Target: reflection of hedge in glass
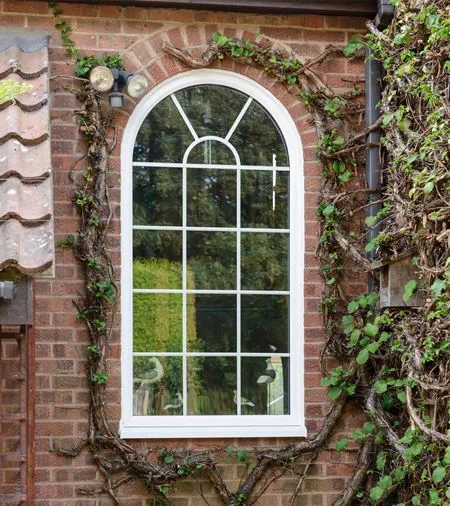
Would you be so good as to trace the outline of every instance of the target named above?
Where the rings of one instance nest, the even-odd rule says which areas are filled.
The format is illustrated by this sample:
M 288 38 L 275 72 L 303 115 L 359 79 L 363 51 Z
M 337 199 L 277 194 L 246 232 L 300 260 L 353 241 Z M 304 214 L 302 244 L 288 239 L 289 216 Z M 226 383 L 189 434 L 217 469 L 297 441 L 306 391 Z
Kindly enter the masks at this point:
M 182 333 L 182 294 L 133 294 L 133 332 L 134 352 L 152 352 L 181 351 Z M 173 275 L 174 270 L 176 274 L 182 266 L 174 266 L 168 261 L 156 259 L 140 260 L 134 262 L 134 271 L 138 273 L 139 280 L 147 280 L 151 277 L 156 283 L 161 283 L 161 279 L 169 282 L 168 288 L 177 288 L 178 277 Z M 187 324 L 189 334 L 193 343 L 196 343 L 195 314 L 195 306 L 191 305 L 187 309 Z M 193 275 L 188 272 L 188 278 Z M 173 286 L 169 284 L 172 278 Z
M 133 235 L 133 288 L 153 288 L 178 289 L 182 287 L 182 234 L 178 232 L 168 231 L 158 231 L 134 230 Z
M 165 294 L 134 294 L 133 299 L 133 347 L 135 352 L 151 352 L 182 351 L 182 294 Z

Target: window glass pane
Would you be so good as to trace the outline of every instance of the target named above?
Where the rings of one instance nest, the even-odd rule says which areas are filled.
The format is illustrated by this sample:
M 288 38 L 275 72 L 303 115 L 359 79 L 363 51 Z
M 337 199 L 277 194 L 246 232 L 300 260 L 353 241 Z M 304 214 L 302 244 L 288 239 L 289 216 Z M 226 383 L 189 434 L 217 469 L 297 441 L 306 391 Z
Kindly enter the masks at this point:
M 187 178 L 187 222 L 188 226 L 220 226 L 231 227 L 236 226 L 236 170 L 229 170 L 188 169 Z
M 288 160 L 287 151 L 281 134 L 277 126 L 271 117 L 263 107 L 253 100 L 240 123 L 230 139 L 231 144 L 236 148 L 239 154 L 242 165 L 272 166 L 273 162 L 273 154 L 276 155 L 277 166 L 288 166 Z
M 163 357 L 133 357 L 133 416 L 159 415 L 182 415 L 182 357 Z
M 245 357 L 241 358 L 241 378 L 242 414 L 249 415 L 278 415 L 289 414 L 289 359 L 284 357 L 273 356 L 268 358 L 260 357 Z
M 133 160 L 143 162 L 163 162 L 167 163 L 172 162 L 181 163 L 185 152 L 188 147 L 193 141 L 193 137 L 176 107 L 171 97 L 169 96 L 159 103 L 148 115 L 141 126 L 135 142 Z
M 236 357 L 188 357 L 187 362 L 188 400 L 188 415 L 229 415 L 236 414 L 236 404 L 234 394 L 236 387 Z
M 288 290 L 288 243 L 289 235 L 282 233 L 242 233 L 241 240 L 241 285 L 243 290 Z
M 202 164 L 214 164 L 235 165 L 237 162 L 231 150 L 226 145 L 221 142 L 213 140 L 207 140 L 195 146 L 189 154 L 187 162 L 191 164 L 197 163 Z
M 248 97 L 244 94 L 236 90 L 226 87 L 214 85 L 200 85 L 186 88 L 175 93 L 175 95 L 199 137 L 210 135 L 225 137 L 244 105 Z
M 133 167 L 133 223 L 136 225 L 157 225 L 182 226 L 182 170 L 178 168 L 167 168 Z
M 182 288 L 182 233 L 177 231 L 163 231 L 133 230 L 133 288 L 160 289 L 178 289 Z
M 289 172 L 281 171 L 276 172 L 276 183 L 274 189 L 273 182 L 274 177 L 272 171 L 255 171 L 243 170 L 241 173 L 241 226 L 245 228 L 288 228 L 288 190 Z
M 133 297 L 133 352 L 182 352 L 182 295 L 170 293 L 146 294 L 137 293 Z
M 276 351 L 282 353 L 289 352 L 289 335 L 288 314 L 289 296 L 280 295 L 241 295 L 241 348 L 243 352 L 249 352 L 268 353 Z
M 188 289 L 236 289 L 236 234 L 231 232 L 187 232 L 187 260 L 188 268 L 187 285 Z
M 187 329 L 188 345 L 188 351 L 215 352 L 234 352 L 236 349 L 236 295 L 215 295 L 189 294 L 187 298 L 187 303 L 188 325 Z

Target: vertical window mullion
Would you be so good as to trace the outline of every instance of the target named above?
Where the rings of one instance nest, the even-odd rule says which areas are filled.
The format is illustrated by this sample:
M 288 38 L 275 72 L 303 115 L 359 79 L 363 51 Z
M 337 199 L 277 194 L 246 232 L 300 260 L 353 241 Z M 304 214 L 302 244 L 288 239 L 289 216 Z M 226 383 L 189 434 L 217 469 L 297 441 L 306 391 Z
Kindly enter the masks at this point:
M 182 349 L 183 353 L 182 364 L 183 386 L 183 416 L 187 416 L 187 404 L 188 400 L 187 383 L 187 311 L 187 227 L 187 168 L 184 162 L 182 178 L 182 231 L 182 290 L 183 288 L 182 297 Z
M 236 198 L 236 224 L 237 228 L 236 247 L 236 267 L 237 281 L 236 279 L 237 296 L 236 304 L 237 326 L 236 332 L 237 340 L 236 348 L 237 354 L 237 366 L 236 379 L 237 383 L 236 387 L 237 393 L 237 415 L 241 415 L 241 358 L 240 354 L 241 350 L 241 264 L 241 186 L 241 180 L 240 163 L 237 167 L 236 182 L 237 187 Z

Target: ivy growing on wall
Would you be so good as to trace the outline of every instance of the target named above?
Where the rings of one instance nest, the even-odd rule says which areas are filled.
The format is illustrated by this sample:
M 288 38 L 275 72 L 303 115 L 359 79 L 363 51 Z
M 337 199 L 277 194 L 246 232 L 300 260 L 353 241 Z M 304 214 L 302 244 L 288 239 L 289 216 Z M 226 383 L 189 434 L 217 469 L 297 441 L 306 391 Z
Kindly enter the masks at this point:
M 178 480 L 201 474 L 208 477 L 223 505 L 254 505 L 274 480 L 289 472 L 299 476 L 290 504 L 294 503 L 312 463 L 322 449 L 329 447 L 331 435 L 347 403 L 361 407 L 367 415 L 366 424 L 335 444 L 336 451 L 345 451 L 351 439 L 359 443 L 359 454 L 354 474 L 334 504 L 340 506 L 349 504 L 450 505 L 450 264 L 449 260 L 450 232 L 447 224 L 450 214 L 449 134 L 450 130 L 450 8 L 445 0 L 397 0 L 394 22 L 382 32 L 369 23 L 367 37 L 353 39 L 346 48 L 330 46 L 321 55 L 303 64 L 295 55 L 285 55 L 268 44 L 215 34 L 203 56 L 197 60 L 181 48 L 166 46 L 166 51 L 196 69 L 228 57 L 258 67 L 286 86 L 307 106 L 318 134 L 317 157 L 323 167 L 321 192 L 317 213 L 320 224 L 319 257 L 325 288 L 322 305 L 327 342 L 322 355 L 340 360 L 337 367 L 324 373 L 323 385 L 328 387 L 332 405 L 317 435 L 279 448 L 262 448 L 249 452 L 232 446 L 222 450 L 141 452 L 121 439 L 111 428 L 105 413 L 108 341 L 113 323 L 116 294 L 113 267 L 105 245 L 111 215 L 106 182 L 108 155 L 112 148 L 107 136 L 115 120 L 86 79 L 74 92 L 80 103 L 80 129 L 86 139 L 86 168 L 73 200 L 80 214 L 80 229 L 61 244 L 72 249 L 85 270 L 87 295 L 77 303 L 78 317 L 85 322 L 92 343 L 86 349 L 91 396 L 89 432 L 85 440 L 72 449 L 54 448 L 59 454 L 74 455 L 87 448 L 105 479 L 98 490 L 83 490 L 88 496 L 106 492 L 119 504 L 120 486 L 140 479 L 159 503 L 170 504 L 170 491 Z M 371 250 L 379 261 L 388 261 L 410 250 L 417 273 L 405 286 L 403 296 L 405 304 L 418 289 L 424 293 L 426 300 L 424 307 L 378 310 L 376 292 L 352 297 L 347 293 L 348 263 L 361 274 L 374 273 L 374 263 L 365 254 Z M 344 55 L 356 59 L 367 45 L 384 66 L 381 120 L 363 131 L 362 89 L 356 85 L 347 91 L 334 90 L 320 79 L 320 65 L 329 58 Z M 384 155 L 382 207 L 376 216 L 367 217 L 365 231 L 358 225 L 369 195 L 362 172 L 367 133 L 380 127 L 383 131 L 381 146 Z M 99 60 L 79 54 L 70 38 L 70 29 L 57 6 L 51 2 L 67 52 L 75 62 L 75 73 L 83 78 Z M 218 469 L 219 461 L 232 457 L 245 464 L 245 472 L 236 490 L 231 490 Z M 302 472 L 297 474 L 295 462 L 302 455 L 308 456 Z M 106 65 L 121 66 L 119 56 L 100 59 Z M 372 241 L 366 242 L 367 231 L 376 225 L 377 231 Z

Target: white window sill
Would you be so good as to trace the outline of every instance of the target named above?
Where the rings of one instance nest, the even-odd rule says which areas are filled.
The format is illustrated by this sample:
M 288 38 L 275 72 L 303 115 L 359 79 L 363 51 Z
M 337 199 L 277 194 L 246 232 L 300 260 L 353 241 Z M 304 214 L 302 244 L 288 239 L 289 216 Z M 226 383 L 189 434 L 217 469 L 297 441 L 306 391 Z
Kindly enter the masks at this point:
M 307 437 L 307 431 L 305 427 L 300 425 L 284 426 L 248 426 L 234 427 L 230 426 L 198 427 L 189 426 L 179 427 L 155 426 L 150 427 L 124 426 L 121 423 L 120 432 L 121 439 L 150 439 L 163 438 L 167 439 L 188 438 L 256 438 L 283 437 Z

